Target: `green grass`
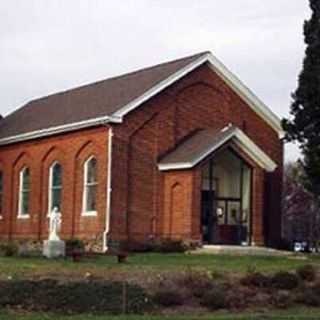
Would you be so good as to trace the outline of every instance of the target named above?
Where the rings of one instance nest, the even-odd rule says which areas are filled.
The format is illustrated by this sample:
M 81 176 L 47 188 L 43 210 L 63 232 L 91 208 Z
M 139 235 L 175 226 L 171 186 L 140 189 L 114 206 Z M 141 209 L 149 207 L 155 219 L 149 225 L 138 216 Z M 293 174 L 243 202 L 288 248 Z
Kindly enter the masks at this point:
M 189 268 L 211 271 L 221 273 L 229 272 L 232 273 L 241 273 L 245 272 L 250 268 L 254 268 L 259 271 L 268 272 L 273 272 L 281 270 L 292 270 L 302 265 L 309 263 L 318 264 L 320 267 L 320 257 L 310 256 L 305 260 L 298 259 L 294 257 L 252 256 L 209 255 L 175 254 L 166 254 L 151 253 L 147 254 L 137 254 L 129 256 L 127 264 L 118 264 L 115 257 L 105 256 L 99 256 L 91 258 L 84 258 L 80 263 L 73 263 L 70 259 L 49 260 L 39 257 L 26 258 L 20 257 L 0 257 L 0 276 L 14 276 L 18 277 L 44 275 L 54 275 L 65 274 L 82 275 L 87 272 L 103 276 L 107 271 L 120 272 L 156 272 L 178 270 L 182 270 Z
M 320 310 L 307 308 L 309 309 L 296 309 L 285 311 L 275 311 L 264 313 L 228 313 L 222 312 L 204 316 L 162 316 L 130 316 L 126 315 L 120 316 L 92 315 L 86 314 L 69 316 L 52 314 L 38 313 L 27 314 L 25 313 L 4 312 L 0 313 L 0 319 L 7 320 L 290 320 L 303 320 L 320 319 Z

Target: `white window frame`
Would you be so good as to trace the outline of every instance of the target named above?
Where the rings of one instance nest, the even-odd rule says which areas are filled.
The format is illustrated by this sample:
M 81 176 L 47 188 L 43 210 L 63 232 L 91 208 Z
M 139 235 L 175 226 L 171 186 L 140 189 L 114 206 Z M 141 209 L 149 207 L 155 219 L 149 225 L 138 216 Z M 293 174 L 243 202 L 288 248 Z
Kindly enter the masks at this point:
M 88 180 L 88 166 L 91 160 L 95 159 L 97 161 L 96 157 L 95 156 L 91 156 L 84 162 L 83 169 L 83 185 L 82 204 L 82 216 L 96 216 L 97 214 L 97 210 L 89 211 L 87 210 L 88 188 L 86 188 L 92 186 L 96 186 L 98 185 L 98 181 L 93 182 L 89 183 L 87 182 Z M 96 179 L 97 181 L 97 177 L 96 175 Z
M 52 201 L 52 190 L 54 189 L 52 185 L 53 181 L 53 171 L 54 167 L 58 164 L 61 166 L 60 162 L 58 161 L 54 161 L 51 165 L 49 169 L 48 189 L 48 215 L 49 217 L 51 213 Z M 61 180 L 61 184 L 59 188 L 61 189 L 61 196 L 62 194 L 62 182 Z M 59 213 L 61 213 L 61 203 L 60 206 Z M 62 196 L 60 201 L 62 202 Z M 57 189 L 56 186 L 55 189 Z M 62 180 L 62 177 L 61 178 Z
M 23 189 L 24 179 L 24 174 L 26 170 L 29 170 L 29 180 L 30 178 L 30 169 L 26 166 L 22 168 L 19 173 L 19 190 L 18 194 L 19 198 L 18 203 L 18 218 L 21 219 L 27 219 L 31 216 L 30 215 L 29 213 L 24 213 L 22 212 L 23 202 L 22 204 L 23 198 L 23 193 L 27 191 L 29 194 L 28 198 L 28 202 L 30 201 L 30 197 L 29 199 L 30 193 L 30 179 L 29 182 L 29 188 L 26 190 Z M 30 202 L 28 205 L 29 206 Z M 29 208 L 30 210 L 30 207 Z

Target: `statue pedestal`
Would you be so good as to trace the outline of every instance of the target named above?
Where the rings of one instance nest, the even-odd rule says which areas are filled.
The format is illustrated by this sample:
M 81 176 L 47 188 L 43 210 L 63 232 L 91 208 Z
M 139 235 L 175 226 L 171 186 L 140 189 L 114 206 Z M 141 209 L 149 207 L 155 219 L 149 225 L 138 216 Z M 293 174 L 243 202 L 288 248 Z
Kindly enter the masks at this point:
M 43 255 L 48 258 L 53 258 L 64 257 L 65 255 L 65 241 L 59 240 L 45 240 L 43 243 Z

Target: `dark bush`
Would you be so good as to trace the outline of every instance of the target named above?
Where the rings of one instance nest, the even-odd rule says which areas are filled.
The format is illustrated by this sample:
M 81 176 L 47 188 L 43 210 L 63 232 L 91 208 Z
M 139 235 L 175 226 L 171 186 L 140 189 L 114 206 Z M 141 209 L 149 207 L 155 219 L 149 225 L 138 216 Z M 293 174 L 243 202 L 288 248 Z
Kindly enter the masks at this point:
M 214 284 L 212 280 L 206 273 L 189 270 L 189 271 L 184 274 L 181 279 L 178 280 L 178 284 L 186 288 L 194 297 L 201 298 L 208 291 L 212 288 L 213 288 L 213 284 Z
M 216 310 L 225 308 L 228 306 L 226 296 L 226 290 L 224 290 L 224 288 L 220 286 L 216 286 L 209 291 L 204 294 L 200 302 L 202 306 L 204 306 L 211 310 Z
M 6 257 L 9 257 L 14 256 L 18 254 L 18 249 L 19 249 L 17 244 L 13 242 L 7 242 L 5 243 L 1 243 L 0 246 L 0 254 Z
M 274 288 L 282 290 L 291 290 L 296 288 L 299 284 L 299 279 L 297 275 L 292 273 L 286 272 L 280 271 L 282 272 L 277 272 L 272 278 L 272 284 Z
M 74 249 L 83 249 L 84 251 L 85 246 L 83 241 L 79 239 L 75 238 L 70 239 L 66 240 L 66 250 L 69 251 L 73 250 Z
M 258 272 L 250 272 L 252 273 L 248 273 L 245 277 L 240 280 L 241 284 L 247 286 L 251 286 L 261 288 L 266 288 L 271 286 L 271 281 L 270 277 Z
M 184 241 L 178 240 L 177 240 L 166 239 L 162 240 L 158 243 L 154 245 L 154 250 L 152 251 L 163 253 L 182 253 L 187 251 L 188 249 L 188 247 L 182 242 Z
M 314 281 L 315 281 L 317 273 L 315 267 L 312 265 L 305 265 L 297 269 L 297 271 L 296 271 L 298 275 L 302 280 L 311 282 Z
M 154 251 L 154 249 L 155 245 L 154 245 L 153 241 L 146 242 L 142 242 L 134 241 L 134 240 L 122 245 L 123 249 L 124 247 L 127 251 L 131 252 L 140 253 L 146 253 Z
M 177 289 L 171 288 L 162 288 L 156 292 L 153 298 L 153 301 L 157 304 L 166 307 L 170 307 L 179 306 L 184 304 L 184 295 L 176 288 Z
M 282 238 L 282 239 L 278 241 L 279 242 L 275 244 L 275 248 L 279 249 L 277 250 L 292 251 L 293 246 L 291 241 Z
M 286 291 L 280 291 L 275 293 L 271 296 L 271 302 L 275 307 L 280 308 L 286 309 L 293 305 L 293 300 L 290 294 L 290 292 Z
M 253 287 L 247 287 L 240 286 L 232 288 L 232 290 L 228 290 L 227 297 L 226 297 L 228 304 L 228 308 L 233 309 L 244 309 L 248 307 L 253 298 L 257 295 L 258 289 Z
M 305 288 L 299 292 L 296 297 L 295 301 L 301 304 L 312 307 L 320 307 L 320 297 L 318 293 L 312 288 Z
M 119 282 L 105 281 L 89 281 L 59 283 L 53 280 L 31 281 L 23 280 L 25 281 L 0 281 L 0 307 L 19 307 L 19 309 L 30 311 L 41 311 L 71 313 L 98 313 L 103 312 L 118 313 L 122 312 L 123 300 L 123 284 Z M 150 305 L 148 297 L 142 288 L 134 285 L 127 285 L 127 311 L 130 313 L 141 313 L 147 310 Z
M 85 245 L 83 241 L 79 239 L 73 238 L 71 239 L 66 240 L 66 256 L 71 257 L 72 257 L 74 261 L 79 261 L 82 256 L 84 256 L 85 252 Z
M 313 292 L 319 296 L 320 298 L 320 282 L 316 282 L 311 288 L 312 288 Z

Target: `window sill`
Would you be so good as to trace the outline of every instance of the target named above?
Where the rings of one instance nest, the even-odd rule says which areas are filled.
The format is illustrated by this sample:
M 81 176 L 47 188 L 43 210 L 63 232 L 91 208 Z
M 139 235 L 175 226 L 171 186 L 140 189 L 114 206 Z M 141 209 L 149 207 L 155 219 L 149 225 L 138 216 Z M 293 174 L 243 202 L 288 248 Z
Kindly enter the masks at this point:
M 97 211 L 90 211 L 86 212 L 82 212 L 82 214 L 81 215 L 85 217 L 90 217 L 97 216 Z
M 30 215 L 29 214 L 26 214 L 22 215 L 18 215 L 17 218 L 20 219 L 29 219 L 30 217 Z

